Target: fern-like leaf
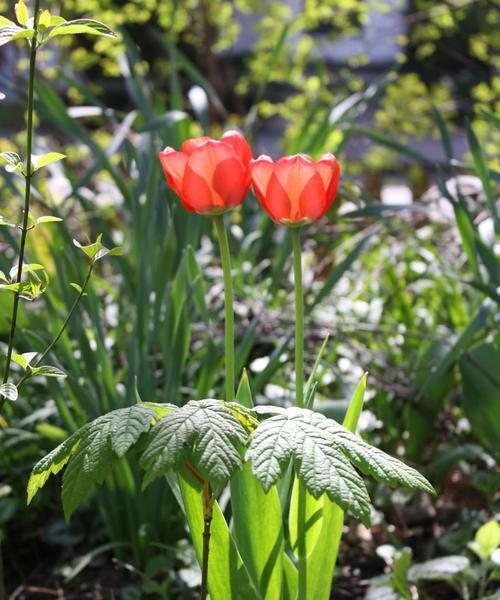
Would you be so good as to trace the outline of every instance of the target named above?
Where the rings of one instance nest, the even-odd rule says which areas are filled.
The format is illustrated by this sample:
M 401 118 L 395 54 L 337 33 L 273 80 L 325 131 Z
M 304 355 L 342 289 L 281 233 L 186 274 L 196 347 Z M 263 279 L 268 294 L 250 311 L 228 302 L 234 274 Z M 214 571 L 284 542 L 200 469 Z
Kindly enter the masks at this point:
M 189 402 L 181 408 L 177 408 L 166 415 L 151 429 L 146 440 L 147 446 L 141 458 L 141 464 L 146 471 L 144 486 L 148 485 L 156 478 L 172 470 L 178 469 L 189 462 L 210 482 L 215 490 L 221 489 L 235 470 L 241 468 L 240 449 L 249 436 L 232 409 L 220 400 L 205 399 Z
M 113 411 L 89 423 L 75 432 L 66 440 L 38 462 L 33 469 L 28 484 L 28 504 L 45 483 L 51 474 L 56 474 L 67 464 L 66 470 L 63 477 L 62 498 L 65 516 L 68 521 L 72 513 L 85 496 L 92 490 L 96 483 L 100 484 L 111 470 L 116 459 L 122 457 L 137 441 L 141 434 L 149 430 L 156 417 L 155 411 L 141 404 Z
M 401 484 L 433 493 L 433 488 L 422 475 L 398 460 L 371 446 L 332 420 L 307 409 L 290 408 L 282 410 L 259 425 L 253 434 L 246 456 L 252 463 L 253 471 L 266 491 L 282 476 L 291 460 L 299 477 L 313 496 L 317 498 L 324 493 L 345 510 L 349 510 L 364 523 L 369 523 L 370 500 L 363 482 L 351 463 L 363 472 L 391 485 Z

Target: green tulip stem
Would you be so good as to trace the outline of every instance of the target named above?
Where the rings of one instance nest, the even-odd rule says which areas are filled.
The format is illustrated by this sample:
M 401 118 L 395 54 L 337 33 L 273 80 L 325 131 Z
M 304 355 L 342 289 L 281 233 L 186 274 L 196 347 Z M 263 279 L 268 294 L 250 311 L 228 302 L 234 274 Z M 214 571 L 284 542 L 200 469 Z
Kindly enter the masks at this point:
M 225 385 L 226 395 L 225 400 L 230 402 L 234 401 L 235 387 L 234 335 L 234 325 L 233 292 L 230 255 L 227 234 L 224 224 L 223 214 L 213 217 L 219 244 L 223 273 L 225 308 Z
M 300 228 L 291 229 L 292 235 L 294 259 L 294 277 L 295 299 L 295 383 L 296 407 L 304 407 L 304 308 L 302 278 L 301 251 L 301 245 Z
M 303 296 L 300 227 L 291 230 L 293 244 L 294 264 L 295 314 L 295 384 L 296 406 L 300 408 L 304 406 L 304 305 Z M 306 491 L 303 482 L 298 479 L 297 533 L 298 577 L 298 600 L 306 600 L 307 590 L 307 568 L 306 529 Z

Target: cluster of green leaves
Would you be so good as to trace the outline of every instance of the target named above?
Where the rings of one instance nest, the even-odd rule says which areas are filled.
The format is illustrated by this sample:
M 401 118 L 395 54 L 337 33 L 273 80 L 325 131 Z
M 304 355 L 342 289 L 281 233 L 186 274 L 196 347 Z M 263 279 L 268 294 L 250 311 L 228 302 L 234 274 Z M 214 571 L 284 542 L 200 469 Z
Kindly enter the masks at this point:
M 385 546 L 383 554 L 389 558 L 392 574 L 380 576 L 373 579 L 366 595 L 367 600 L 373 600 L 405 598 L 409 600 L 413 597 L 412 588 L 418 590 L 419 596 L 428 594 L 427 585 L 440 582 L 451 589 L 461 598 L 480 598 L 495 599 L 495 594 L 489 594 L 489 586 L 492 585 L 491 592 L 500 579 L 500 524 L 493 519 L 483 524 L 475 533 L 472 541 L 468 543 L 468 547 L 476 558 L 476 562 L 464 554 L 449 555 L 419 563 L 412 563 L 412 553 L 409 547 L 398 550 L 391 546 Z
M 165 404 L 139 404 L 133 407 L 110 412 L 78 430 L 34 467 L 28 486 L 29 502 L 51 474 L 57 473 L 68 463 L 63 482 L 63 503 L 67 518 L 96 483 L 101 483 L 112 468 L 114 459 L 123 456 L 143 433 L 148 434 L 141 440 L 142 452 L 141 465 L 146 471 L 145 486 L 161 475 L 191 465 L 218 492 L 242 465 L 242 449 L 248 444 L 246 459 L 252 462 L 252 470 L 266 492 L 285 474 L 291 463 L 297 475 L 315 499 L 326 493 L 329 498 L 368 524 L 370 517 L 370 501 L 362 480 L 353 467 L 389 485 L 401 485 L 433 493 L 433 488 L 418 472 L 366 443 L 332 420 L 306 409 L 283 409 L 258 425 L 255 418 L 266 412 L 277 412 L 276 407 L 261 407 L 255 413 L 243 406 L 216 400 L 189 401 L 181 407 Z
M 91 19 L 79 19 L 68 21 L 60 16 L 52 16 L 48 10 L 42 10 L 37 17 L 37 33 L 34 28 L 34 17 L 30 17 L 27 7 L 23 0 L 19 0 L 15 5 L 15 12 L 17 24 L 6 17 L 0 15 L 0 46 L 19 39 L 29 39 L 31 44 L 36 33 L 35 45 L 40 46 L 54 38 L 60 36 L 80 34 L 103 35 L 115 37 L 115 33 L 109 27 L 98 21 Z

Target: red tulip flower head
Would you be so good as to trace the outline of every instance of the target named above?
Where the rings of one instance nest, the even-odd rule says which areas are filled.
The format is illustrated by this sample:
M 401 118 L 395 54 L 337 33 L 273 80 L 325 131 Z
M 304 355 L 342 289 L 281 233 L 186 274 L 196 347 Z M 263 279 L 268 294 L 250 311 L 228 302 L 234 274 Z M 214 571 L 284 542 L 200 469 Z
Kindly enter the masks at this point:
M 250 187 L 250 172 L 249 167 L 252 156 L 251 149 L 243 136 L 237 131 L 228 131 L 218 140 L 205 136 L 184 141 L 180 152 L 168 146 L 158 154 L 167 180 L 172 188 L 180 197 L 183 205 L 188 211 L 203 214 L 220 214 L 242 203 Z
M 340 167 L 334 155 L 329 153 L 324 155 L 317 161 L 313 161 L 309 156 L 302 154 L 284 157 L 274 163 L 270 157 L 263 155 L 251 162 L 251 173 L 253 188 L 257 197 L 266 211 L 274 221 L 291 226 L 298 226 L 320 219 L 326 212 L 334 200 L 340 174 Z

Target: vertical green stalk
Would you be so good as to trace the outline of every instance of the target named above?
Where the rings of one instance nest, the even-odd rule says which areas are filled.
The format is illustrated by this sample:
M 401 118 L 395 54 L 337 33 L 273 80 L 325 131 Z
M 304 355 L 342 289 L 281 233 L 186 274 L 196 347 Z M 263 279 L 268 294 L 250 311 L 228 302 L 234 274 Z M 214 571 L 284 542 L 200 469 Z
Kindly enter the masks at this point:
M 53 349 L 63 334 L 79 304 L 84 295 L 91 276 L 92 274 L 95 263 L 91 261 L 86 277 L 78 295 L 74 301 L 69 312 L 55 337 L 49 344 L 43 353 L 37 358 L 32 366 L 35 367 L 42 363 L 45 358 Z M 29 376 L 28 370 L 19 381 L 17 384 L 18 391 L 22 386 Z
M 295 379 L 296 407 L 304 407 L 304 310 L 302 276 L 300 227 L 291 230 L 293 244 L 294 264 L 295 313 Z M 299 480 L 297 516 L 297 537 L 298 573 L 298 600 L 306 600 L 307 590 L 307 559 L 305 522 L 306 518 L 306 491 L 303 483 Z
M 304 309 L 302 279 L 301 250 L 301 245 L 300 228 L 291 229 L 293 243 L 294 263 L 295 310 L 295 355 L 296 407 L 304 407 Z
M 223 214 L 213 217 L 219 244 L 223 271 L 225 307 L 225 366 L 226 370 L 225 377 L 225 385 L 226 395 L 225 400 L 230 402 L 234 401 L 235 385 L 234 340 L 234 322 L 233 295 L 230 254 L 227 235 L 224 223 Z
M 35 0 L 34 6 L 33 35 L 31 42 L 29 68 L 27 112 L 27 130 L 25 196 L 24 209 L 16 282 L 21 283 L 29 218 L 31 195 L 32 163 L 31 155 L 32 153 L 33 133 L 34 93 L 34 82 L 37 47 L 38 19 L 40 0 Z M 9 376 L 17 319 L 20 292 L 16 291 L 14 297 L 6 363 L 3 378 L 3 383 L 7 383 Z M 0 600 L 6 599 L 2 549 L 0 544 Z M 2 412 L 6 400 L 3 396 L 0 400 L 0 412 Z
M 31 195 L 32 167 L 33 124 L 34 106 L 34 82 L 37 47 L 38 16 L 40 0 L 35 0 L 34 11 L 34 22 L 33 26 L 34 32 L 31 42 L 29 70 L 27 110 L 27 134 L 26 157 L 25 197 L 24 206 L 23 221 L 21 229 L 21 235 L 16 283 L 21 283 L 26 242 L 28 230 L 29 214 Z M 7 355 L 3 379 L 3 384 L 8 381 L 13 350 L 14 339 L 16 330 L 20 291 L 16 291 L 14 297 Z M 5 402 L 5 397 L 0 402 L 0 409 L 1 411 Z
M 210 548 L 211 526 L 213 515 L 213 510 L 214 498 L 209 484 L 205 481 L 203 488 L 202 497 L 204 521 L 202 560 L 202 580 L 201 585 L 200 600 L 206 600 L 208 595 L 209 554 Z

